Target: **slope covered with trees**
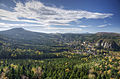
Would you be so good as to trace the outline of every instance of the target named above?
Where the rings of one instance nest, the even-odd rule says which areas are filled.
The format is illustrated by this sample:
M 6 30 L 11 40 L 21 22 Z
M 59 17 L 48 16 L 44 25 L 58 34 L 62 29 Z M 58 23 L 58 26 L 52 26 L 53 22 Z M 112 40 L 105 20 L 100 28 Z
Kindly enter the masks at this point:
M 106 33 L 86 34 L 69 34 L 71 33 L 63 34 L 49 34 L 32 32 L 21 28 L 17 28 L 9 30 L 0 32 L 0 79 L 108 79 L 112 78 L 119 79 L 120 77 L 120 53 L 119 49 L 120 41 L 120 34 L 112 33 Z M 113 50 L 117 48 L 119 50 Z M 102 46 L 103 48 L 100 47 Z

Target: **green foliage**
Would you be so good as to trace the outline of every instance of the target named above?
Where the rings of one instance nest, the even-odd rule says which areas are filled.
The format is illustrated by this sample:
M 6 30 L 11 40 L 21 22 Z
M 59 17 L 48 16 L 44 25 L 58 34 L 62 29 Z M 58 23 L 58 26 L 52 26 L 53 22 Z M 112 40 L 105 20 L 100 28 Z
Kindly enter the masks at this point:
M 109 53 L 111 54 L 105 54 L 105 56 L 101 55 L 83 54 L 74 54 L 74 55 L 71 53 L 60 53 L 65 57 L 63 58 L 46 59 L 42 60 L 22 59 L 1 59 L 0 62 L 0 71 L 1 75 L 10 79 L 16 79 L 14 78 L 21 79 L 22 77 L 29 78 L 33 79 L 31 78 L 38 79 L 36 78 L 43 79 L 74 79 L 76 78 L 81 79 L 85 78 L 86 79 L 93 79 L 108 78 L 118 78 L 120 77 L 119 72 L 120 74 L 119 68 L 120 70 L 119 64 L 120 60 L 119 59 L 120 53 L 117 53 L 112 56 L 113 54 L 113 52 Z M 3 75 L 4 72 L 7 75 Z M 70 55 L 71 57 L 71 58 L 69 57 Z
M 95 43 L 99 40 L 102 39 L 106 39 L 114 41 L 120 45 L 120 36 L 119 34 L 109 33 L 86 34 L 50 34 L 38 33 L 27 31 L 23 29 L 12 29 L 12 30 L 1 32 L 0 33 L 0 79 L 111 79 L 109 78 L 118 79 L 120 78 L 120 52 L 118 51 L 111 51 L 108 49 L 96 49 Z

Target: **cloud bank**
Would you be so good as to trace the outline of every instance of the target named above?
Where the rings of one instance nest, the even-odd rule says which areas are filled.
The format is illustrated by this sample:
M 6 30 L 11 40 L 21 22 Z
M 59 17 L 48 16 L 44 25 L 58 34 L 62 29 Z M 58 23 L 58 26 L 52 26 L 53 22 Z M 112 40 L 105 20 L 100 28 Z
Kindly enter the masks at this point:
M 54 29 L 59 30 L 63 29 L 65 30 L 67 29 L 65 28 L 56 28 L 51 26 L 67 26 L 67 27 L 71 26 L 70 22 L 75 22 L 79 20 L 84 18 L 89 19 L 102 19 L 112 16 L 113 14 L 108 13 L 104 13 L 90 12 L 82 10 L 66 10 L 62 8 L 53 7 L 47 6 L 42 3 L 38 1 L 30 1 L 25 3 L 24 4 L 20 2 L 16 2 L 16 5 L 13 9 L 13 11 L 3 10 L 5 9 L 0 9 L 0 20 L 8 21 L 19 22 L 28 23 L 26 24 L 12 24 L 0 23 L 0 27 L 2 25 L 4 27 L 14 27 L 21 26 L 19 27 L 25 26 L 23 27 L 28 26 L 26 27 L 30 26 L 34 26 L 32 27 L 37 26 L 42 28 L 40 29 L 56 30 Z M 67 28 L 68 29 L 74 31 L 74 29 L 79 29 L 80 32 L 82 29 L 80 27 L 88 27 L 86 26 L 80 26 L 79 28 L 73 28 L 75 27 L 69 28 Z

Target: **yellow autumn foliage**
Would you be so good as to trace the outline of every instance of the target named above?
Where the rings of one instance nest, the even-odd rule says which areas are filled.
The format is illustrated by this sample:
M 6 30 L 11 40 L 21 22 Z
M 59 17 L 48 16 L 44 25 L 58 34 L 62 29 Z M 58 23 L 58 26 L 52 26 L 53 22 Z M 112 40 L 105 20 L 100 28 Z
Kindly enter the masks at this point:
M 3 61 L 0 62 L 2 65 L 3 63 Z
M 104 71 L 104 75 L 106 72 L 108 71 Z
M 109 78 L 112 79 L 116 79 L 114 78 Z
M 68 55 L 68 58 L 70 58 L 72 57 Z
M 109 61 L 112 62 L 112 59 L 110 57 Z
M 108 70 L 107 73 L 110 74 L 111 72 L 111 70 Z
M 3 69 L 3 73 L 4 72 L 8 71 L 8 67 L 4 67 Z
M 19 68 L 18 67 L 17 65 L 11 64 L 10 66 L 14 68 L 15 69 Z
M 80 60 L 88 61 L 88 59 L 87 58 L 83 58 Z
M 109 65 L 110 68 L 114 67 L 112 66 L 114 65 Z
M 107 62 L 104 64 L 107 65 Z
M 18 55 L 14 54 L 11 54 L 11 57 L 16 57 Z
M 36 68 L 34 67 L 32 67 L 31 72 L 32 70 L 35 74 L 36 72 Z
M 95 79 L 95 75 L 94 74 L 90 74 L 88 75 L 89 79 Z
M 120 70 L 119 69 L 118 74 L 120 74 Z
M 70 71 L 68 67 L 67 69 L 64 70 L 67 72 L 69 72 Z
M 120 57 L 116 57 L 117 60 L 120 60 Z
M 67 63 L 66 61 L 65 65 L 69 64 Z
M 70 53 L 73 55 L 74 55 L 74 53 Z
M 91 68 L 89 71 L 89 73 L 93 73 L 94 72 L 94 68 Z

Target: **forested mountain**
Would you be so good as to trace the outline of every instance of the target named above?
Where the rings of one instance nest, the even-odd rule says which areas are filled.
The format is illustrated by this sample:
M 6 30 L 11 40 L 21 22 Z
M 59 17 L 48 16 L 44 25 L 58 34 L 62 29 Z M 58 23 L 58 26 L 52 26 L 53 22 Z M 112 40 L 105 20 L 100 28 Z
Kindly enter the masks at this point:
M 120 42 L 120 34 L 116 33 L 98 32 L 100 33 L 92 34 L 77 34 L 67 33 L 63 34 L 57 33 L 54 34 L 50 33 L 52 34 L 41 33 L 29 31 L 22 28 L 15 28 L 8 30 L 4 31 L 0 31 L 0 40 L 2 40 L 9 43 L 16 44 L 27 44 L 38 45 L 51 46 L 55 46 L 60 44 L 64 45 L 68 44 L 66 45 L 70 44 L 69 45 L 73 43 L 74 43 L 74 44 L 78 42 L 81 43 L 87 41 L 85 42 L 97 43 L 97 41 L 103 39 L 107 40 L 111 39 L 109 40 L 114 40 L 119 46 Z
M 19 43 L 18 42 L 22 43 L 26 43 L 31 44 L 31 43 L 34 44 L 47 44 L 45 45 L 49 44 L 47 43 L 54 44 L 53 42 L 55 41 L 51 39 L 53 38 L 51 35 L 43 33 L 32 32 L 24 29 L 22 28 L 14 28 L 6 31 L 2 31 L 1 30 L 0 35 L 2 35 L 9 38 L 10 39 L 12 39 L 12 41 L 10 41 L 10 42 L 14 41 L 13 42 Z
M 3 31 L 1 31 L 0 34 L 1 35 L 5 36 L 11 39 L 18 40 L 31 41 L 35 41 L 33 42 L 37 41 L 37 43 L 44 41 L 45 43 L 46 39 L 48 42 L 50 40 L 49 44 L 51 41 L 60 41 L 65 42 L 63 41 L 68 42 L 76 40 L 81 40 L 88 39 L 86 38 L 90 36 L 93 34 L 74 34 L 68 33 L 64 34 L 56 33 L 54 34 L 50 33 L 52 34 L 41 33 L 29 31 L 22 28 L 14 28 L 9 30 Z
M 75 41 L 85 41 L 96 42 L 101 39 L 111 39 L 116 40 L 119 44 L 120 34 L 116 33 L 98 32 L 100 33 L 92 34 L 77 34 L 67 33 L 63 34 L 57 33 L 54 34 L 50 33 L 52 34 L 41 33 L 29 31 L 22 28 L 15 28 L 8 30 L 4 31 L 0 31 L 0 34 L 2 38 L 1 39 L 9 38 L 9 40 L 13 41 L 13 39 L 15 43 L 15 41 L 20 42 L 29 43 L 29 45 L 32 41 L 32 45 L 34 42 L 35 44 L 50 45 L 62 43 L 69 43 Z M 6 38 L 3 38 L 4 37 Z
M 119 51 L 120 41 L 120 34 L 112 33 L 107 33 L 101 32 L 103 33 L 89 34 L 74 34 L 70 33 L 62 34 L 58 33 L 54 34 L 50 34 L 33 32 L 26 30 L 22 28 L 16 28 L 5 31 L 1 31 L 0 34 L 0 79 L 84 79 L 107 79 L 114 78 L 119 79 L 120 75 L 120 63 L 120 55 Z

